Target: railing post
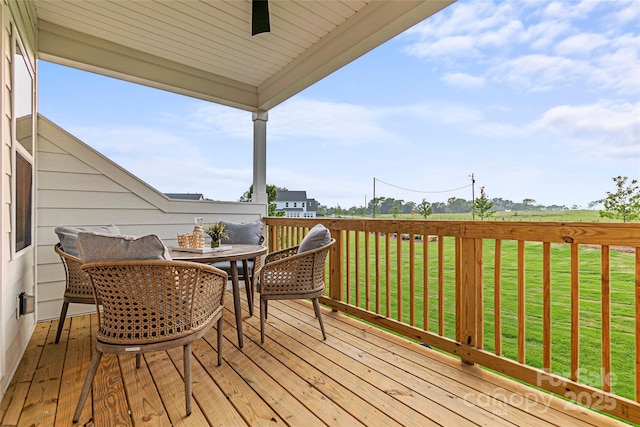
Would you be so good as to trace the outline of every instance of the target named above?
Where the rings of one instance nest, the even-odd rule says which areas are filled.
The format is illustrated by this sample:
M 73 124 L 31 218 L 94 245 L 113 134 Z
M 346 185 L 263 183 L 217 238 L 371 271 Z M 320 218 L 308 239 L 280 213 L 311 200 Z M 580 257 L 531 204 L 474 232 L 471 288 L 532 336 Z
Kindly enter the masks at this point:
M 329 294 L 330 298 L 338 301 L 342 301 L 343 289 L 343 278 L 344 276 L 342 259 L 343 255 L 343 238 L 342 240 L 343 232 L 340 230 L 331 230 L 332 237 L 336 238 L 336 243 L 331 248 L 329 255 L 329 269 L 330 273 L 329 288 Z M 338 311 L 334 309 L 333 311 Z
M 459 295 L 455 296 L 459 307 L 457 311 L 459 314 L 457 321 L 460 340 L 463 346 L 477 347 L 477 297 L 476 270 L 477 266 L 476 261 L 476 240 L 473 238 L 463 238 L 461 239 L 460 252 L 460 272 L 459 276 L 460 284 L 456 287 L 459 291 Z M 462 361 L 468 364 L 473 364 L 473 361 L 463 356 Z

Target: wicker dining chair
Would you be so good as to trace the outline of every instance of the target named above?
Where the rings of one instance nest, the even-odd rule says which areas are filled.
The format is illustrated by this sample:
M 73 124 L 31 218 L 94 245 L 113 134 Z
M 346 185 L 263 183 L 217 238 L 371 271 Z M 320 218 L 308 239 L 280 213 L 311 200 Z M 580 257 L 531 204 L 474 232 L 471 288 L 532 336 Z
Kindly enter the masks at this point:
M 96 304 L 99 320 L 95 349 L 73 419 L 76 423 L 81 414 L 103 353 L 122 354 L 136 353 L 136 367 L 140 367 L 141 353 L 157 351 L 183 346 L 186 415 L 191 415 L 192 382 L 191 377 L 191 343 L 206 334 L 217 320 L 217 338 L 218 366 L 222 361 L 222 337 L 224 296 L 228 278 L 225 272 L 205 264 L 170 260 L 121 260 L 83 263 L 82 270 L 88 274 L 96 296 L 101 299 L 102 309 Z
M 312 299 L 316 316 L 318 318 L 323 337 L 326 341 L 326 335 L 319 304 L 319 296 L 323 295 L 325 290 L 325 261 L 330 248 L 337 241 L 332 238 L 329 243 L 317 248 L 298 253 L 299 245 L 273 252 L 267 255 L 264 263 L 256 273 L 259 275 L 258 288 L 260 295 L 260 312 L 261 342 L 264 343 L 264 327 L 267 316 L 268 300 L 297 299 Z
M 95 304 L 93 290 L 91 286 L 88 274 L 81 270 L 82 260 L 65 252 L 59 242 L 54 247 L 55 252 L 60 256 L 65 271 L 66 283 L 62 306 L 56 334 L 55 343 L 59 343 L 64 324 L 68 309 L 70 303 L 91 304 Z

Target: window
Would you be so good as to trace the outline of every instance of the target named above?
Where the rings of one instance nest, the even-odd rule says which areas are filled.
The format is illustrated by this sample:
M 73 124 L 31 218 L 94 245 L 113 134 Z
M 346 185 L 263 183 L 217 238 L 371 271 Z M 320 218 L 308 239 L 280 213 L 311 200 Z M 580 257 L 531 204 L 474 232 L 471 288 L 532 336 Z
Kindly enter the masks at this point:
M 13 225 L 12 229 L 14 235 L 15 253 L 32 245 L 33 211 L 33 153 L 34 149 L 33 126 L 33 77 L 20 44 L 16 39 L 15 48 L 15 53 L 13 57 L 13 106 L 14 134 L 15 138 L 13 142 L 14 159 L 12 176 L 13 180 Z
M 15 243 L 17 252 L 31 245 L 32 241 L 32 214 L 32 164 L 24 157 L 20 153 L 16 153 L 16 189 L 15 200 L 16 212 Z

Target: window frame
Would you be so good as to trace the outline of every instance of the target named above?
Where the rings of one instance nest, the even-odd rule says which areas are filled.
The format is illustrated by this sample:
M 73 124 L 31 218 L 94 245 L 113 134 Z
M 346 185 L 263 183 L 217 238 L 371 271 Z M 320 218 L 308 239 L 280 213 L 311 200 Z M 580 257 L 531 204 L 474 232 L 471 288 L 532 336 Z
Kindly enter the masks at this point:
M 35 81 L 35 72 L 27 56 L 25 46 L 18 34 L 17 27 L 13 25 L 11 74 L 11 131 L 12 135 L 11 152 L 11 250 L 12 258 L 19 256 L 35 246 L 35 212 L 34 208 L 35 200 L 35 164 L 33 152 L 35 152 L 35 137 L 34 133 L 35 101 L 34 89 Z M 16 61 L 22 61 L 30 80 L 29 87 L 30 119 L 29 123 L 30 145 L 31 152 L 22 144 L 21 139 L 17 134 L 18 128 L 17 96 L 25 96 L 17 91 L 20 86 L 16 84 L 17 76 L 16 70 L 18 65 Z M 20 185 L 24 174 L 19 171 L 21 162 L 29 166 L 29 187 L 26 193 Z M 19 222 L 24 224 L 26 228 L 19 232 L 18 227 Z M 25 204 L 27 209 L 20 209 L 18 202 Z M 23 201 L 20 195 L 26 194 L 27 198 Z M 26 213 L 23 219 L 18 213 Z M 24 239 L 19 241 L 19 237 Z

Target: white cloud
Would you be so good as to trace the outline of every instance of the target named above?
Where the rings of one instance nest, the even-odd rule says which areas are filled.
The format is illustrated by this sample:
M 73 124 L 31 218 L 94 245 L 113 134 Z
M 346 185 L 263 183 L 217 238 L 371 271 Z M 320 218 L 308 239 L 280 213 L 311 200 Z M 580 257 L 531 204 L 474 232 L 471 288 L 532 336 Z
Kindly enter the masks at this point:
M 615 17 L 616 21 L 620 24 L 633 23 L 637 23 L 640 19 L 640 4 L 635 0 L 628 0 L 627 5 L 623 7 L 615 13 Z
M 285 138 L 298 138 L 302 141 L 315 140 L 331 145 L 346 146 L 377 143 L 390 143 L 396 140 L 396 136 L 380 125 L 380 119 L 385 113 L 379 105 L 374 108 L 352 104 L 317 101 L 303 98 L 296 98 L 277 107 L 269 113 L 268 133 L 271 140 L 276 140 Z
M 419 57 L 454 57 L 467 58 L 471 56 L 478 56 L 479 52 L 476 47 L 477 42 L 472 36 L 453 36 L 449 37 L 445 37 L 432 41 L 412 44 L 405 49 L 405 52 L 411 55 Z
M 185 118 L 187 123 L 194 128 L 214 132 L 218 132 L 228 137 L 235 139 L 252 139 L 253 135 L 252 126 L 252 116 L 250 112 L 224 106 L 217 104 L 201 102 L 197 104 L 195 109 L 191 116 Z
M 585 18 L 592 10 L 598 6 L 598 2 L 590 0 L 583 0 L 580 2 L 556 1 L 551 3 L 545 8 L 544 13 L 546 17 L 564 19 L 570 18 L 575 19 Z
M 484 86 L 486 82 L 485 78 L 481 76 L 474 76 L 469 74 L 461 73 L 452 73 L 452 74 L 443 75 L 442 79 L 446 84 L 453 87 L 464 88 L 476 88 Z
M 551 56 L 539 54 L 523 56 L 506 61 L 488 70 L 489 74 L 494 82 L 499 83 L 503 82 L 521 91 L 530 92 L 547 91 L 568 84 L 573 84 L 576 77 L 582 77 L 590 74 L 592 68 L 585 62 L 557 56 Z
M 555 45 L 557 39 L 564 34 L 570 29 L 570 25 L 566 22 L 554 20 L 549 20 L 536 23 L 534 23 L 525 29 L 525 34 L 523 35 L 523 39 L 530 43 L 530 47 L 535 51 L 543 51 Z
M 608 101 L 602 101 L 594 104 L 574 106 L 568 105 L 562 105 L 549 109 L 530 125 L 531 129 L 542 137 L 547 136 L 568 140 L 572 145 L 576 154 L 593 160 L 622 159 L 628 160 L 633 159 L 640 160 L 640 102 L 633 104 Z
M 537 1 L 510 1 L 496 2 L 488 1 L 456 3 L 405 33 L 407 41 L 413 39 L 404 49 L 405 53 L 437 64 L 444 70 L 443 81 L 450 85 L 452 76 L 464 73 L 484 78 L 497 85 L 507 83 L 522 92 L 541 92 L 589 82 L 589 90 L 638 90 L 638 52 L 640 48 L 637 32 L 625 34 L 622 24 L 640 16 L 640 4 L 636 1 L 599 1 L 587 0 L 579 2 L 556 1 L 544 3 Z
M 607 44 L 608 42 L 607 38 L 601 34 L 587 33 L 581 33 L 569 37 L 559 42 L 555 47 L 555 52 L 560 55 L 588 55 L 594 50 Z

